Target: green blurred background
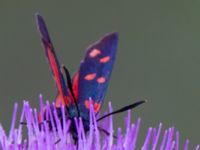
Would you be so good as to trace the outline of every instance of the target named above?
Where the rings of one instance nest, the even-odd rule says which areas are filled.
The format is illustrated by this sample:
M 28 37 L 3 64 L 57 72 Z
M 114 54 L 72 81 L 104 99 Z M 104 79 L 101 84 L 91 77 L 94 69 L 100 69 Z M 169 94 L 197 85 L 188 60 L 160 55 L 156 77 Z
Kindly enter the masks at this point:
M 106 1 L 94 1 L 90 0 L 80 1 L 37 1 L 17 0 L 19 1 L 1 0 L 0 9 L 0 114 L 0 121 L 8 132 L 11 119 L 14 102 L 18 102 L 21 107 L 23 100 L 29 100 L 33 107 L 39 107 L 38 95 L 42 93 L 46 99 L 53 100 L 56 94 L 55 85 L 49 70 L 40 41 L 34 18 L 34 13 L 39 12 L 45 19 L 47 24 L 59 57 L 60 61 L 68 67 L 72 73 L 78 68 L 80 60 L 83 58 L 85 48 L 90 44 L 98 39 L 106 33 L 114 31 L 118 31 L 120 37 L 117 58 L 103 109 L 104 111 L 107 106 L 108 101 L 112 101 L 114 109 L 131 103 L 136 100 L 140 100 L 147 99 L 149 102 L 132 112 L 134 122 L 139 115 L 142 119 L 142 123 L 140 139 L 142 139 L 149 126 L 158 126 L 158 122 L 163 122 L 165 128 L 175 126 L 180 132 L 182 145 L 185 138 L 190 138 L 190 148 L 200 142 L 200 121 L 199 117 L 200 113 L 200 1 L 178 1 L 170 0 L 166 1 L 132 0 L 118 1 L 114 0 Z M 124 122 L 124 117 L 126 113 L 114 117 L 116 126 L 122 126 Z

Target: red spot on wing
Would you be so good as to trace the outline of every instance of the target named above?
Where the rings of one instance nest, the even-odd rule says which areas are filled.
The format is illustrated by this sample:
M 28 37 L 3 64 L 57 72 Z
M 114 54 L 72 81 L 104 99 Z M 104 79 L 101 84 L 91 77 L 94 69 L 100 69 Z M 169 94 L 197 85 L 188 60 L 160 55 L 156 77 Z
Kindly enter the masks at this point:
M 101 51 L 97 49 L 93 49 L 89 54 L 90 57 L 93 58 L 102 53 L 101 52 Z
M 106 78 L 104 77 L 99 77 L 97 80 L 97 82 L 101 84 L 105 82 L 106 80 Z
M 110 57 L 108 56 L 106 56 L 100 59 L 100 63 L 107 63 L 110 59 Z
M 101 104 L 96 102 L 94 104 L 94 109 L 95 113 L 99 111 L 101 107 Z
M 89 111 L 90 107 L 90 104 L 92 104 L 94 109 L 95 114 L 96 113 L 100 110 L 101 104 L 97 102 L 92 101 L 94 100 L 88 101 L 90 100 L 85 100 L 85 106 Z
M 85 100 L 85 107 L 88 109 L 90 109 L 90 104 L 89 100 Z
M 43 117 L 46 112 L 46 107 L 44 107 L 41 113 L 40 111 L 38 114 L 38 123 L 42 123 L 43 121 Z
M 64 98 L 61 94 L 58 94 L 56 98 L 55 103 L 56 108 L 58 108 L 62 106 L 62 105 L 66 106 L 64 105 L 69 105 L 70 101 L 71 102 L 69 98 L 69 96 L 65 96 Z
M 96 77 L 96 73 L 89 73 L 91 74 L 87 74 L 84 78 L 84 79 L 89 81 L 94 79 Z
M 41 113 L 39 113 L 38 116 L 38 123 L 42 123 L 43 122 Z

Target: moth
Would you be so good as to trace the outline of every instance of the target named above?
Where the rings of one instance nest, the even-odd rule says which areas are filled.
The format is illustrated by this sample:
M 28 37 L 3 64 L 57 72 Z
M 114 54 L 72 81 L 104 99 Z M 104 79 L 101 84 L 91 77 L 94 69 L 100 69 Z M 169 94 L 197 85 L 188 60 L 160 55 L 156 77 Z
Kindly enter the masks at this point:
M 77 133 L 74 120 L 75 116 L 77 118 L 81 117 L 83 124 L 85 132 L 89 131 L 89 117 L 90 105 L 93 105 L 94 113 L 96 114 L 99 112 L 104 101 L 105 94 L 107 90 L 111 74 L 115 60 L 117 49 L 118 39 L 118 35 L 116 32 L 107 34 L 100 39 L 96 42 L 92 44 L 86 49 L 86 53 L 84 59 L 81 61 L 80 66 L 72 78 L 68 70 L 65 66 L 61 66 L 56 54 L 54 47 L 51 40 L 46 26 L 43 18 L 38 13 L 36 16 L 37 26 L 40 33 L 42 44 L 43 44 L 47 60 L 54 79 L 55 81 L 58 93 L 55 99 L 55 105 L 58 113 L 61 114 L 61 106 L 65 106 L 66 110 L 65 114 L 67 120 L 71 120 L 71 126 L 70 131 L 75 141 L 79 140 L 78 139 Z M 146 101 L 139 101 L 132 104 L 119 109 L 97 119 L 99 121 L 111 115 L 119 113 L 135 107 L 145 102 Z M 100 131 L 109 134 L 106 130 L 99 127 Z M 60 115 L 60 119 L 62 116 Z

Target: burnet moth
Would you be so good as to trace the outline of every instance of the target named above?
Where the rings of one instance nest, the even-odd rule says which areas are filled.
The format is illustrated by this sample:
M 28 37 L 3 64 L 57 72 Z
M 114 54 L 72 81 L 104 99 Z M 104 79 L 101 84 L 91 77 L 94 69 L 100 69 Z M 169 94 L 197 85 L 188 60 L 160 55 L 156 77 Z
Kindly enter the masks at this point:
M 111 33 L 107 34 L 99 40 L 87 48 L 85 56 L 83 60 L 81 61 L 79 69 L 77 71 L 71 79 L 68 69 L 64 66 L 61 66 L 57 57 L 51 40 L 44 21 L 42 17 L 38 13 L 36 16 L 37 26 L 41 36 L 41 40 L 44 47 L 46 56 L 54 79 L 56 84 L 58 93 L 55 99 L 55 104 L 58 114 L 61 114 L 61 106 L 65 105 L 66 115 L 66 119 L 71 121 L 71 126 L 70 131 L 75 141 L 79 140 L 78 139 L 74 120 L 75 116 L 77 118 L 81 117 L 85 131 L 86 133 L 89 129 L 89 116 L 90 106 L 92 103 L 94 111 L 96 114 L 99 112 L 104 100 L 105 95 L 115 60 L 115 57 L 117 49 L 118 39 L 118 33 Z M 132 109 L 146 101 L 138 101 L 134 103 L 112 112 L 101 117 L 97 119 L 97 122 L 111 115 L 126 111 Z M 106 134 L 106 130 L 99 127 L 100 131 L 105 132 Z

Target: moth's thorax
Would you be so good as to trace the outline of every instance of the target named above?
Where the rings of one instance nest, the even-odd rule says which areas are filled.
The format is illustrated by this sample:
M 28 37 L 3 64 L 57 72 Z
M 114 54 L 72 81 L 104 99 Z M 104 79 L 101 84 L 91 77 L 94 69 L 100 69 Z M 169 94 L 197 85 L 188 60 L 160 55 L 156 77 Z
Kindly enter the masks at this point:
M 76 125 L 74 123 L 76 122 L 74 122 L 76 117 L 77 121 L 79 121 L 79 118 L 81 118 L 84 128 L 87 129 L 88 127 L 86 126 L 89 126 L 89 111 L 85 112 L 87 111 L 82 111 L 82 107 L 80 106 L 79 105 L 80 117 L 78 114 L 78 110 L 77 110 L 75 105 L 74 105 L 70 107 L 69 112 L 70 113 L 66 113 L 67 115 L 67 119 L 70 119 L 72 123 L 72 124 Z
M 74 109 L 70 109 L 69 112 L 70 114 L 67 115 L 67 119 L 71 121 L 70 130 L 70 131 L 72 134 L 73 139 L 76 141 L 78 140 L 78 135 L 77 131 L 76 122 L 77 121 L 80 126 L 80 118 L 81 118 L 83 126 L 85 132 L 89 131 L 89 123 L 90 125 L 89 116 L 88 117 L 89 113 L 86 113 L 80 112 L 80 116 L 78 116 L 78 112 L 77 112 L 76 108 L 72 108 Z
M 71 122 L 69 131 L 72 135 L 73 139 L 76 141 L 78 140 L 78 136 L 76 124 L 75 118 L 78 122 L 78 124 L 80 124 L 79 119 L 80 118 L 81 118 L 83 126 L 85 132 L 89 131 L 89 123 L 90 125 L 89 116 L 88 118 L 89 113 L 80 113 L 80 117 L 79 117 L 76 109 L 74 108 L 76 107 L 70 107 L 75 109 L 71 109 L 65 108 L 64 116 L 65 116 L 66 121 L 70 121 Z M 50 115 L 45 110 L 43 113 L 43 118 L 44 120 L 39 122 L 39 126 L 40 130 L 42 129 L 44 125 L 43 122 L 44 121 L 48 123 L 48 127 L 50 131 L 54 128 L 53 127 L 52 123 L 54 123 L 55 127 L 56 131 L 57 130 L 56 121 L 54 117 L 51 119 L 50 120 Z M 60 121 L 62 129 L 63 127 L 63 113 L 61 108 L 59 107 L 60 108 L 56 108 L 57 116 L 58 114 L 58 118 Z M 51 111 L 52 113 L 55 109 L 55 107 L 51 106 Z
M 70 131 L 75 141 L 76 139 L 77 141 L 78 136 L 76 124 L 75 119 L 79 122 L 77 123 L 80 124 L 79 119 L 80 118 L 81 118 L 85 133 L 86 132 L 89 130 L 89 112 L 87 113 L 82 113 L 82 111 L 80 111 L 80 116 L 78 116 L 78 113 L 75 105 L 71 105 L 71 107 L 69 108 L 65 108 L 65 115 L 66 119 L 65 117 L 66 120 L 71 122 L 70 127 Z M 57 108 L 57 113 L 60 120 L 62 123 L 62 112 L 61 108 Z

